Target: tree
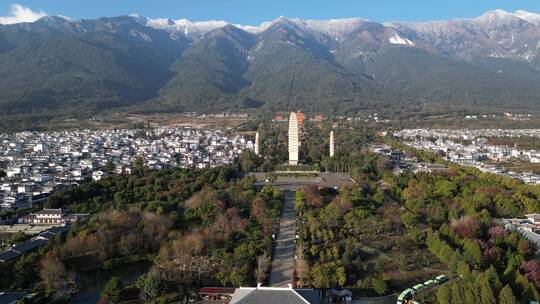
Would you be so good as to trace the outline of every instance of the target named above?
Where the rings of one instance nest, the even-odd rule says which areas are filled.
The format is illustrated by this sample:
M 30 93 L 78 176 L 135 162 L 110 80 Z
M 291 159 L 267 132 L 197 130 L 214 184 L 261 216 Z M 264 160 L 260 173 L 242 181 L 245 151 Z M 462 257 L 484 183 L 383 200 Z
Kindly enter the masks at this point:
M 257 283 L 262 283 L 266 280 L 267 276 L 271 263 L 270 259 L 266 253 L 257 257 L 257 266 L 255 270 L 255 277 L 257 281 Z
M 386 294 L 388 291 L 388 286 L 387 281 L 380 277 L 376 277 L 372 279 L 372 287 L 375 291 L 377 294 L 382 295 Z
M 524 274 L 529 281 L 537 286 L 537 287 L 540 286 L 540 263 L 539 263 L 535 260 L 531 260 L 529 261 L 524 261 L 522 264 L 521 269 L 523 270 Z
M 251 172 L 255 170 L 258 164 L 259 160 L 257 155 L 251 150 L 243 150 L 238 157 L 238 162 L 240 165 L 241 170 L 245 172 Z
M 309 264 L 307 260 L 306 259 L 304 252 L 304 247 L 302 244 L 298 244 L 296 247 L 295 251 L 296 259 L 295 269 L 297 274 L 298 280 L 298 285 L 302 287 L 305 282 L 305 278 L 309 270 Z
M 67 275 L 64 264 L 63 264 L 58 255 L 57 251 L 50 251 L 41 261 L 41 266 L 40 275 L 46 286 L 48 290 L 57 290 L 65 280 Z
M 344 267 L 339 264 L 341 263 L 334 262 L 329 263 L 318 263 L 313 266 L 310 273 L 312 282 L 312 285 L 318 288 L 327 288 L 343 286 L 346 280 Z
M 444 285 L 437 289 L 436 295 L 437 297 L 437 302 L 441 304 L 452 304 L 451 299 L 451 292 L 450 288 L 446 285 Z
M 139 157 L 135 159 L 134 163 L 134 167 L 133 171 L 132 171 L 134 175 L 140 177 L 144 176 L 147 170 L 146 166 L 145 168 L 144 159 L 141 157 Z
M 453 303 L 457 303 L 463 301 L 464 297 L 463 290 L 461 285 L 457 283 L 453 283 L 450 289 L 452 301 Z
M 507 285 L 500 291 L 499 298 L 499 304 L 516 304 L 518 303 L 516 299 L 510 286 L 508 285 Z
M 12 235 L 11 235 L 7 241 L 8 242 L 12 244 L 16 244 L 21 242 L 29 238 L 29 236 L 23 232 L 21 231 L 20 231 L 16 233 Z
M 490 285 L 492 289 L 493 290 L 497 291 L 502 289 L 502 285 L 496 270 L 494 266 L 492 264 L 484 273 L 484 274 Z
M 113 304 L 121 302 L 121 298 L 122 284 L 119 278 L 120 277 L 112 276 L 105 286 L 102 292 L 101 293 L 101 299 L 105 301 L 107 302 L 105 303 Z
M 312 207 L 317 207 L 315 208 L 321 207 L 323 203 L 322 198 L 322 197 L 317 186 L 315 185 L 310 185 L 312 184 L 304 186 L 303 192 L 304 192 L 305 201 L 309 203 Z
M 105 166 L 105 170 L 109 173 L 114 173 L 116 167 L 114 163 L 111 159 L 109 159 L 106 164 Z
M 496 304 L 496 299 L 492 289 L 487 280 L 482 280 L 480 284 L 480 295 L 482 303 L 483 304 Z
M 304 209 L 305 199 L 304 192 L 297 190 L 295 193 L 295 209 L 297 213 L 301 214 L 302 210 Z
M 458 235 L 462 238 L 475 238 L 479 234 L 480 230 L 480 226 L 477 220 L 470 216 L 466 216 L 456 220 L 452 221 L 451 225 L 457 235 Z
M 153 300 L 158 296 L 161 291 L 162 287 L 161 281 L 156 274 L 152 273 L 148 273 L 143 275 L 139 277 L 136 283 L 136 286 L 139 290 L 144 300 L 149 299 Z
M 401 217 L 402 221 L 408 230 L 414 230 L 418 224 L 418 219 L 416 215 L 411 212 L 407 211 L 401 215 Z

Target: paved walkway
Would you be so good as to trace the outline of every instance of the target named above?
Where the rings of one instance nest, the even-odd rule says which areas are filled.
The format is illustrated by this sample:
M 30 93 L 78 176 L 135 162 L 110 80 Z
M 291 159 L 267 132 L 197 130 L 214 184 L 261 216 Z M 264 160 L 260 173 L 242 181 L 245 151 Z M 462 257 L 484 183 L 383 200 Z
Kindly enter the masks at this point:
M 339 186 L 345 183 L 352 183 L 349 176 L 342 174 L 321 174 L 321 176 L 308 178 L 284 177 L 279 177 L 278 180 L 272 183 L 266 181 L 267 177 L 266 173 L 256 173 L 254 174 L 258 181 L 256 185 L 263 186 L 270 184 L 282 190 L 285 196 L 283 208 L 279 224 L 279 230 L 272 257 L 272 263 L 269 281 L 269 285 L 275 287 L 285 287 L 289 284 L 294 284 L 295 250 L 296 222 L 296 213 L 294 209 L 294 205 L 295 191 L 302 188 L 307 185 L 316 185 Z
M 293 284 L 294 276 L 295 253 L 296 217 L 296 213 L 294 209 L 294 200 L 295 192 L 292 190 L 284 190 L 285 199 L 279 225 L 279 232 L 277 237 L 272 259 L 272 265 L 270 274 L 269 285 L 275 287 L 285 287 L 289 284 Z

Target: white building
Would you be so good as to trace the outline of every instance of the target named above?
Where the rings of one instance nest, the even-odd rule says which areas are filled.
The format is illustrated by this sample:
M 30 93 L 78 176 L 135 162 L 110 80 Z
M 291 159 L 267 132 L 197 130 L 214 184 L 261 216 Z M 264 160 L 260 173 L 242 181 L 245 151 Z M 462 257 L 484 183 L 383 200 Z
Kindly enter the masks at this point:
M 48 146 L 42 143 L 39 143 L 35 145 L 33 150 L 35 151 L 33 152 L 44 152 L 44 153 L 48 152 Z
M 104 177 L 108 175 L 107 172 L 101 171 L 103 170 L 97 170 L 99 171 L 94 171 L 92 174 L 92 178 L 94 181 L 98 181 L 102 179 Z
M 29 224 L 46 225 L 50 225 L 63 224 L 71 221 L 76 220 L 77 217 L 69 216 L 64 209 L 43 209 L 35 213 L 32 213 L 23 217 L 19 219 L 19 223 Z

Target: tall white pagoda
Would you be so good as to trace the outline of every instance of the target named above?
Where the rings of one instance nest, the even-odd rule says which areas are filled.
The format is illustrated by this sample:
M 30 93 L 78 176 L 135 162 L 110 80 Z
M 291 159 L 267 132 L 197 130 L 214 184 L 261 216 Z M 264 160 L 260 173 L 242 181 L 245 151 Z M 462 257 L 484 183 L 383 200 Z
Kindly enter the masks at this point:
M 259 133 L 257 130 L 255 138 L 255 144 L 254 151 L 256 155 L 259 155 Z
M 332 130 L 330 133 L 329 150 L 329 156 L 332 157 L 334 156 L 335 149 L 334 138 L 334 133 Z
M 298 124 L 297 115 L 295 112 L 291 112 L 289 120 L 288 141 L 289 163 L 289 165 L 298 165 L 299 157 L 299 139 Z

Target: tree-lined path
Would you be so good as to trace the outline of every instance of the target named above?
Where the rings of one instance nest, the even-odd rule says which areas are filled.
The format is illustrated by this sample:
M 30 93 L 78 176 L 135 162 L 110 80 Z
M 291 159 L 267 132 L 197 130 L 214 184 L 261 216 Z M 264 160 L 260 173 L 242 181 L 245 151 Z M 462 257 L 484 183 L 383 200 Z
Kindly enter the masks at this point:
M 286 190 L 284 193 L 284 204 L 279 224 L 279 232 L 277 237 L 272 259 L 272 265 L 269 282 L 269 285 L 274 287 L 285 286 L 288 284 L 293 284 L 294 276 L 294 263 L 295 246 L 296 224 L 296 216 L 294 208 L 294 196 L 295 192 L 291 190 Z
M 284 194 L 284 203 L 279 224 L 279 230 L 272 256 L 272 263 L 269 281 L 269 286 L 278 287 L 285 287 L 289 284 L 294 284 L 295 252 L 296 222 L 297 216 L 294 208 L 295 204 L 295 192 L 307 185 L 317 185 L 329 187 L 335 187 L 351 183 L 350 177 L 346 174 L 330 173 L 323 173 L 316 177 L 310 178 L 293 178 L 295 177 L 286 178 L 282 177 L 272 183 L 268 182 L 266 173 L 255 173 L 254 175 L 258 180 L 257 184 L 261 186 L 272 184 L 271 185 L 282 190 Z

